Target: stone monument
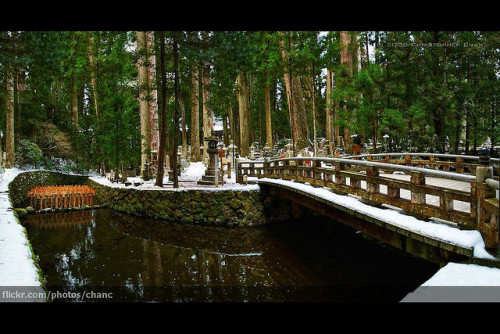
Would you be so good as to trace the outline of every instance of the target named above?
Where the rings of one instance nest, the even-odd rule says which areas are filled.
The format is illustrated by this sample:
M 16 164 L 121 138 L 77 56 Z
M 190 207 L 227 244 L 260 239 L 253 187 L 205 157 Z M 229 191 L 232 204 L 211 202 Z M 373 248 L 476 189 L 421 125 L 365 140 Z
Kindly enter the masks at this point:
M 210 137 L 203 139 L 208 142 L 208 147 L 207 152 L 209 157 L 209 161 L 208 166 L 205 172 L 205 175 L 202 176 L 202 179 L 197 182 L 198 184 L 203 185 L 215 185 L 216 180 L 215 175 L 215 160 L 218 159 L 218 153 L 219 151 L 217 146 L 218 140 L 213 130 Z M 218 180 L 218 184 L 222 184 L 220 178 Z

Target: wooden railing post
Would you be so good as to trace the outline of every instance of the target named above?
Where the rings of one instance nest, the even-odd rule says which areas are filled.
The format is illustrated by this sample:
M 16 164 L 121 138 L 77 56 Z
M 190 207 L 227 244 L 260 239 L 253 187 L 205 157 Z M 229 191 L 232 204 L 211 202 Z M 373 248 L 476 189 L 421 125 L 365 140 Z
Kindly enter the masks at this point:
M 361 179 L 359 179 L 351 177 L 350 180 L 350 185 L 351 191 L 353 191 L 357 189 L 361 189 Z
M 290 168 L 290 162 L 289 160 L 285 160 L 284 162 L 283 160 L 283 166 L 281 178 L 286 179 L 290 176 L 291 173 Z
M 443 196 L 440 197 L 440 210 L 447 212 L 449 212 L 453 211 L 454 207 L 453 203 L 453 199 L 447 197 L 448 192 L 445 192 Z
M 436 169 L 435 161 L 435 157 L 436 156 L 433 155 L 429 156 L 429 164 L 431 169 Z
M 411 155 L 407 154 L 405 157 L 405 164 L 409 166 L 411 165 Z
M 411 192 L 411 203 L 416 205 L 425 204 L 425 193 L 420 190 L 418 186 L 424 186 L 425 184 L 425 175 L 419 172 L 412 172 L 410 173 L 411 177 L 411 185 L 412 183 Z
M 291 169 L 290 168 L 291 172 L 291 178 L 293 179 L 297 179 L 298 175 L 298 160 L 293 160 L 293 165 Z
M 462 157 L 457 157 L 456 160 L 456 172 L 461 173 L 463 173 L 463 169 L 464 169 L 463 165 L 463 161 Z
M 477 224 L 476 229 L 480 231 L 487 248 L 494 248 L 498 247 L 498 222 L 491 223 L 491 215 L 485 207 L 486 206 L 485 199 L 496 197 L 496 190 L 490 187 L 485 183 L 487 178 L 493 178 L 493 168 L 489 164 L 489 157 L 482 157 L 485 161 L 480 160 L 480 165 L 476 167 L 476 182 L 475 186 L 476 204 L 476 220 Z
M 373 166 L 367 166 L 366 170 L 367 182 L 367 191 L 370 195 L 374 194 L 378 194 L 380 191 L 380 185 L 378 181 L 375 181 L 371 178 L 378 177 L 379 175 L 379 170 L 377 167 Z
M 400 188 L 396 186 L 387 185 L 387 194 L 389 198 L 394 199 L 399 199 L 400 197 Z
M 346 181 L 345 177 L 340 174 L 340 170 L 341 171 L 345 169 L 345 163 L 340 162 L 336 162 L 334 163 L 335 169 L 335 184 L 339 186 L 344 186 L 346 185 Z
M 420 219 L 426 219 L 427 215 L 425 207 L 426 201 L 426 193 L 421 187 L 425 186 L 425 175 L 420 172 L 410 172 L 411 178 L 410 177 L 411 185 L 411 213 L 415 216 Z
M 315 185 L 324 185 L 324 181 L 321 176 L 322 173 L 317 169 L 320 168 L 321 164 L 321 162 L 317 160 L 313 160 L 312 163 L 313 173 L 313 177 Z
M 378 179 L 379 175 L 379 169 L 375 166 L 365 166 L 366 176 L 366 182 L 367 186 L 366 191 L 362 197 L 362 201 L 367 204 L 374 206 L 379 206 L 382 204 L 377 201 L 374 195 L 379 194 L 380 190 L 380 184 Z

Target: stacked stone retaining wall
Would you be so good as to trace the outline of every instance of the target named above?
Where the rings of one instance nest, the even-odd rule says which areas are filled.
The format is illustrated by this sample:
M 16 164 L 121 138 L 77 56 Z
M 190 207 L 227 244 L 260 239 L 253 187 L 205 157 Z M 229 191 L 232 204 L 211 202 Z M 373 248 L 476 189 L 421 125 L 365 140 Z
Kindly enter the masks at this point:
M 13 207 L 23 212 L 31 204 L 27 195 L 29 190 L 37 186 L 87 184 L 95 189 L 94 205 L 105 207 L 130 215 L 147 217 L 162 220 L 211 226 L 230 227 L 249 227 L 294 218 L 298 218 L 315 215 L 311 212 L 304 212 L 299 205 L 293 205 L 288 201 L 261 192 L 259 188 L 248 189 L 240 188 L 222 190 L 182 189 L 176 189 L 142 190 L 133 188 L 113 187 L 107 186 L 81 175 L 72 175 L 47 171 L 29 171 L 18 175 L 9 185 L 9 193 Z
M 189 223 L 212 226 L 239 227 L 256 226 L 285 218 L 276 213 L 286 212 L 286 203 L 282 203 L 283 210 L 276 210 L 275 203 L 276 199 L 266 199 L 259 189 L 251 190 L 219 190 L 215 191 L 194 189 L 178 190 L 142 190 L 130 188 L 109 187 L 89 179 L 88 184 L 94 188 L 96 193 L 94 198 L 97 204 L 128 214 L 182 223 Z

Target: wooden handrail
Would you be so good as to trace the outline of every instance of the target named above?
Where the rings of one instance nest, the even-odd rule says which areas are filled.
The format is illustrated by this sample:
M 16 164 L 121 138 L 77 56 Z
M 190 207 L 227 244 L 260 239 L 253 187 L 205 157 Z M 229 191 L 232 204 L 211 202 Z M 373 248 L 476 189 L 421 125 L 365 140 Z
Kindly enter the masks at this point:
M 477 205 L 481 206 L 483 201 L 479 201 L 476 192 L 476 176 L 446 171 L 381 162 L 343 158 L 305 157 L 294 157 L 261 161 L 237 159 L 237 182 L 241 184 L 243 175 L 250 177 L 258 177 L 277 178 L 309 183 L 314 186 L 328 187 L 337 193 L 357 195 L 370 204 L 377 205 L 388 204 L 402 209 L 409 213 L 423 218 L 434 217 L 453 222 L 463 228 L 470 229 L 477 228 L 478 218 Z M 426 184 L 426 177 L 432 177 L 465 182 L 471 185 L 469 191 L 460 190 Z M 402 172 L 410 177 L 409 181 L 384 176 L 381 171 L 388 172 Z M 433 205 L 426 202 L 427 195 L 439 197 L 438 205 Z M 458 201 L 468 203 L 468 209 L 459 209 L 454 206 L 454 201 Z M 410 196 L 405 198 L 400 195 L 402 190 L 410 192 Z M 387 193 L 380 193 L 380 185 L 387 187 Z M 397 154 L 405 157 L 406 162 L 412 158 L 404 154 Z M 361 188 L 361 182 L 366 182 L 366 188 Z M 345 181 L 349 179 L 349 185 Z
M 449 171 L 454 167 L 456 172 L 461 173 L 467 172 L 470 174 L 475 175 L 475 170 L 478 166 L 479 156 L 450 154 L 432 153 L 375 153 L 371 154 L 365 154 L 348 156 L 342 157 L 345 159 L 351 159 L 355 160 L 364 159 L 375 162 L 384 162 L 394 164 L 400 164 L 426 167 L 434 169 L 441 168 L 445 171 Z M 490 158 L 490 162 L 493 167 L 495 178 L 498 179 L 500 174 L 500 159 L 496 158 Z M 376 160 L 377 157 L 384 159 Z M 429 159 L 424 159 L 426 157 Z
M 405 155 L 414 156 L 426 156 L 430 157 L 431 156 L 441 158 L 445 158 L 452 159 L 461 158 L 464 160 L 479 160 L 479 156 L 467 155 L 448 154 L 438 153 L 425 153 L 407 152 L 402 153 L 375 153 L 369 154 L 371 153 L 356 155 L 346 156 L 343 158 L 362 158 L 372 156 L 370 157 L 384 156 L 382 157 L 389 156 L 407 156 Z M 500 158 L 490 158 L 491 161 L 495 163 L 500 163 Z
M 413 172 L 419 172 L 425 175 L 450 179 L 460 181 L 470 182 L 475 179 L 475 176 L 469 175 L 464 175 L 451 172 L 434 170 L 430 169 L 416 167 L 397 165 L 388 163 L 360 160 L 355 160 L 343 158 L 329 158 L 307 157 L 299 157 L 295 158 L 274 159 L 267 161 L 266 164 L 282 161 L 315 161 L 329 164 L 340 163 L 361 166 L 375 166 L 381 169 L 395 171 L 399 171 L 408 173 Z M 245 161 L 240 163 L 246 163 Z

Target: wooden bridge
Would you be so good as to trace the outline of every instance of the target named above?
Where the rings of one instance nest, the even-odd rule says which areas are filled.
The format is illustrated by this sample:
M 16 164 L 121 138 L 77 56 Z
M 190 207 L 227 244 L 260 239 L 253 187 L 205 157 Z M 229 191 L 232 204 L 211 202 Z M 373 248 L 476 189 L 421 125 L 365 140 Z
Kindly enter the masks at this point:
M 361 199 L 364 203 L 374 206 L 387 206 L 401 209 L 407 214 L 423 219 L 432 217 L 463 230 L 477 230 L 481 233 L 487 248 L 497 248 L 499 239 L 498 222 L 498 186 L 499 160 L 472 156 L 423 153 L 385 153 L 383 154 L 360 155 L 343 158 L 323 158 L 301 157 L 268 160 L 264 161 L 238 160 L 236 164 L 237 183 L 244 183 L 245 178 L 258 178 L 258 183 L 266 187 L 272 186 L 270 182 L 266 182 L 261 178 L 289 180 L 326 188 L 337 194 L 352 195 Z M 284 192 L 284 187 L 280 185 L 279 189 L 273 189 L 274 193 L 309 207 L 317 209 L 319 204 L 309 202 L 314 196 L 292 194 Z M 328 208 L 315 210 L 328 215 Z M 382 239 L 380 231 L 376 233 Z

